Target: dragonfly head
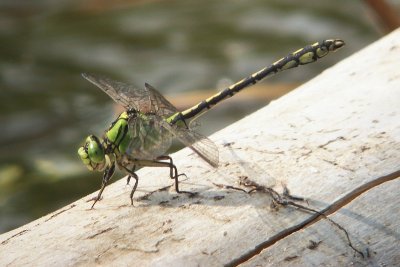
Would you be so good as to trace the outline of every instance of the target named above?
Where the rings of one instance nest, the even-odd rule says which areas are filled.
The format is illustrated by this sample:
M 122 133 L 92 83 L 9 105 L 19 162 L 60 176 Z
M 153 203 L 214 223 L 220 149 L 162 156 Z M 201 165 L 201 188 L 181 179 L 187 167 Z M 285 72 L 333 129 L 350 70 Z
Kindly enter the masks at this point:
M 102 171 L 105 169 L 107 160 L 106 161 L 106 156 L 104 147 L 103 145 L 97 137 L 93 135 L 91 135 L 86 138 L 85 144 L 78 149 L 78 154 L 83 162 L 89 170 L 94 171 Z

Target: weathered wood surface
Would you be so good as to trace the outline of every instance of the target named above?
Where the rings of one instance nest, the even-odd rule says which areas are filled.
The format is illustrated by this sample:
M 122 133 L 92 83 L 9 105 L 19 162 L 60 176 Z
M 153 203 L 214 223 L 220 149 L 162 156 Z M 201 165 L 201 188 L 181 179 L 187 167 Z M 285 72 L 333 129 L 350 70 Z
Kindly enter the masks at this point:
M 316 266 L 381 265 L 392 266 L 400 263 L 400 183 L 399 179 L 400 157 L 400 31 L 398 30 L 336 65 L 301 87 L 242 120 L 211 136 L 220 148 L 220 167 L 214 170 L 187 149 L 175 153 L 173 157 L 179 170 L 187 174 L 187 179 L 182 178 L 181 189 L 200 193 L 193 198 L 175 193 L 167 169 L 145 168 L 138 172 L 140 179 L 133 208 L 129 203 L 130 188 L 124 178 L 106 188 L 103 200 L 98 203 L 94 210 L 89 210 L 88 196 L 38 220 L 0 236 L 0 265 L 59 266 L 80 265 L 147 266 L 208 266 L 235 265 Z M 343 200 L 341 204 L 333 205 L 330 217 L 347 229 L 355 247 L 367 254 L 370 258 L 362 258 L 349 247 L 343 233 L 326 220 L 313 220 L 306 226 L 295 229 L 314 215 L 291 207 L 282 207 L 277 210 L 270 209 L 271 197 L 262 193 L 247 194 L 238 190 L 220 188 L 214 184 L 238 186 L 239 179 L 244 176 L 279 191 L 284 182 L 294 195 L 307 197 L 309 207 L 321 210 Z M 350 194 L 354 189 L 386 175 L 387 182 L 370 188 L 353 200 Z M 319 245 L 310 248 L 310 239 Z

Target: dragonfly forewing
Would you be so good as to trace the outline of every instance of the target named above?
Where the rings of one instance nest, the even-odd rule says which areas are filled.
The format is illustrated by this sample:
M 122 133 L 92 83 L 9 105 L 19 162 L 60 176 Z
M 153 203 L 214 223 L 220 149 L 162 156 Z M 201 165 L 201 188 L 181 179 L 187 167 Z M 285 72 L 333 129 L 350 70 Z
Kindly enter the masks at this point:
M 153 87 L 146 83 L 144 88 L 137 88 L 131 85 L 110 79 L 106 77 L 85 73 L 81 75 L 89 81 L 101 89 L 107 94 L 116 102 L 121 105 L 126 109 L 132 109 L 144 113 L 155 114 L 161 116 L 166 116 L 171 115 L 177 112 L 177 109 Z
M 174 106 L 162 95 L 153 87 L 149 84 L 145 82 L 145 89 L 148 91 L 149 95 L 149 99 L 155 114 L 160 115 L 158 116 L 166 117 L 178 112 L 178 111 L 175 106 Z

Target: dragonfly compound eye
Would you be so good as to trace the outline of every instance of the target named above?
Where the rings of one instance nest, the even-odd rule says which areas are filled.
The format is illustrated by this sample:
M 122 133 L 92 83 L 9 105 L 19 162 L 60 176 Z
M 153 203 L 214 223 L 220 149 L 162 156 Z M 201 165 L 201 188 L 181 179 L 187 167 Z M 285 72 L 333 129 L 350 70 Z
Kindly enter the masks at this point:
M 97 164 L 102 163 L 105 161 L 105 154 L 104 149 L 98 138 L 92 135 L 88 137 L 86 141 L 87 147 L 87 151 L 90 161 Z
M 90 170 L 100 170 L 104 169 L 105 163 L 106 163 L 105 154 L 103 146 L 97 137 L 96 137 L 92 135 L 87 137 L 85 145 L 80 147 L 78 150 L 78 154 L 80 157 L 82 161 L 87 167 Z

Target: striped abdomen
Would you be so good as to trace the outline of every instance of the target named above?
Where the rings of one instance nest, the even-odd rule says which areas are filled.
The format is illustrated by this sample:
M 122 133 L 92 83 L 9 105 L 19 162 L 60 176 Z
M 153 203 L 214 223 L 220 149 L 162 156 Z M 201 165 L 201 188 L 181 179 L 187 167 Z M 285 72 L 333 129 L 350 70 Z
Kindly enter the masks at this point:
M 336 51 L 344 45 L 344 41 L 337 39 L 330 39 L 320 42 L 314 43 L 296 51 L 277 61 L 268 67 L 264 68 L 257 72 L 228 87 L 222 91 L 199 103 L 191 108 L 173 115 L 166 120 L 172 124 L 198 116 L 210 109 L 223 100 L 232 96 L 248 86 L 256 84 L 259 81 L 278 72 L 317 61 L 317 59 L 321 58 L 328 54 L 331 51 Z

